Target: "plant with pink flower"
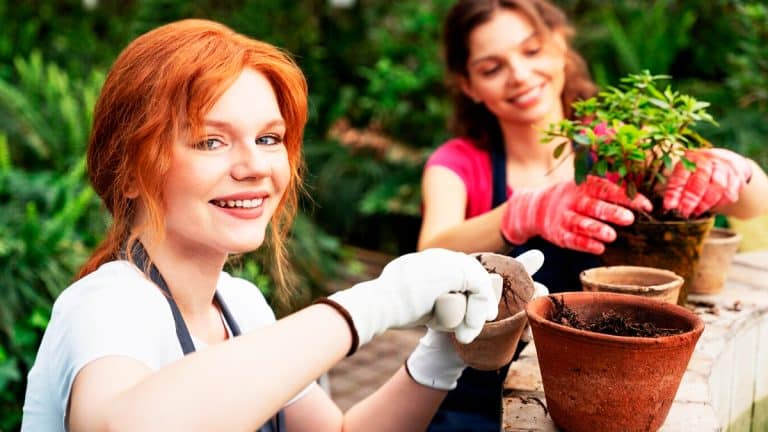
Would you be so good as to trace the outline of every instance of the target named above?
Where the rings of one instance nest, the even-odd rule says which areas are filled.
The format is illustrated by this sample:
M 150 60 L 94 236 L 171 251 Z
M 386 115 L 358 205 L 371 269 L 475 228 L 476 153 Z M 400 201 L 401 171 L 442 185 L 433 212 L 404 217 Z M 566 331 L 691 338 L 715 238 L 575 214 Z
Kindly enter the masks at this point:
M 545 141 L 562 136 L 570 140 L 555 148 L 555 156 L 559 157 L 568 147 L 576 153 L 576 180 L 579 184 L 590 174 L 608 178 L 625 187 L 630 199 L 639 192 L 653 201 L 655 211 L 662 211 L 663 190 L 676 162 L 680 160 L 687 169 L 692 170 L 697 166 L 685 156 L 687 150 L 712 146 L 693 129 L 698 124 L 705 122 L 717 124 L 707 110 L 709 104 L 686 94 L 682 94 L 668 86 L 662 89 L 658 85 L 659 81 L 671 78 L 663 75 L 652 75 L 647 71 L 622 78 L 620 86 L 607 88 L 596 96 L 573 104 L 577 120 L 566 119 L 551 125 L 545 132 Z M 663 219 L 669 219 L 671 215 L 658 215 Z

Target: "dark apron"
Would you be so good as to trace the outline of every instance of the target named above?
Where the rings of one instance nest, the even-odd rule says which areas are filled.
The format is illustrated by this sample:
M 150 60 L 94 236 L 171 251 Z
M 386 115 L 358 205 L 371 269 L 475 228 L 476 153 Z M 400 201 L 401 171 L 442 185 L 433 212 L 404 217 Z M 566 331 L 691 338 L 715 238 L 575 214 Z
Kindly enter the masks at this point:
M 196 351 L 190 334 L 177 305 L 173 299 L 167 284 L 159 271 L 152 262 L 148 270 L 151 280 L 164 292 L 173 316 L 175 324 L 177 338 L 185 356 Z M 232 333 L 233 337 L 239 336 L 241 331 L 237 323 L 223 299 L 217 291 L 214 297 L 220 308 L 226 322 Z M 276 415 L 255 432 L 285 432 L 287 429 L 285 425 L 285 415 L 282 409 Z M 131 255 L 135 264 L 143 271 L 146 267 L 147 254 L 143 246 L 140 242 L 136 242 Z
M 497 370 L 491 371 L 482 371 L 467 367 L 458 381 L 456 388 L 448 393 L 438 410 L 427 430 L 431 432 L 500 432 L 502 425 L 503 405 L 502 407 L 503 387 L 510 363 Z M 536 281 L 545 285 L 551 293 L 581 290 L 579 275 L 582 271 L 599 265 L 598 256 L 559 247 L 537 236 L 530 239 L 524 244 L 513 247 L 508 254 L 513 257 L 532 249 L 540 249 L 545 257 L 544 266 L 531 277 Z M 506 161 L 503 146 L 495 146 L 491 153 L 493 189 L 492 208 L 497 207 L 507 201 Z M 518 359 L 520 353 L 527 343 L 520 341 L 512 360 Z

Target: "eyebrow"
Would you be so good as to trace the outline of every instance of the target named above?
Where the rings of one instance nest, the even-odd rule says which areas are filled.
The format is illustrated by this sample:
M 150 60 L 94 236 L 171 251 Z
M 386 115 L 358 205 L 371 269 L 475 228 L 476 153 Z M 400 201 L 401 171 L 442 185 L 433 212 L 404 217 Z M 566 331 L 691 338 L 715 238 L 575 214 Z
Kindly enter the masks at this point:
M 234 128 L 230 122 L 224 120 L 208 119 L 204 119 L 204 126 L 208 126 L 217 128 L 225 130 L 231 132 Z M 281 127 L 285 128 L 287 123 L 282 119 L 274 119 L 269 121 L 261 128 L 262 130 L 269 129 L 277 127 Z
M 496 54 L 489 54 L 491 55 L 484 56 L 470 61 L 469 65 L 470 67 L 484 61 L 493 60 L 494 57 L 496 57 Z M 533 39 L 539 37 L 538 32 L 534 31 L 527 37 L 517 44 L 518 47 L 524 45 Z

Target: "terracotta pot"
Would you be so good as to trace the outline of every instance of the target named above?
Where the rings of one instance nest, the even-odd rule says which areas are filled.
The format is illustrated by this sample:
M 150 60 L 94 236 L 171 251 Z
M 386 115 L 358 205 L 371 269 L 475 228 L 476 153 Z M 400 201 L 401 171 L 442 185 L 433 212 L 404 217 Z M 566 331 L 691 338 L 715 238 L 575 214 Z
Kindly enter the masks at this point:
M 487 270 L 499 274 L 510 283 L 511 289 L 505 288 L 508 295 L 503 295 L 499 304 L 499 313 L 496 320 L 485 324 L 479 336 L 469 344 L 462 344 L 452 338 L 455 347 L 461 359 L 468 365 L 479 370 L 497 370 L 511 361 L 521 335 L 527 324 L 527 317 L 524 309 L 525 305 L 532 297 L 534 293 L 533 281 L 519 262 L 508 256 L 494 253 L 480 253 L 475 255 Z
M 616 240 L 606 245 L 606 250 L 601 256 L 601 260 L 604 266 L 627 265 L 652 267 L 670 270 L 684 278 L 684 283 L 679 292 L 677 303 L 683 306 L 687 301 L 687 293 L 692 282 L 696 264 L 699 258 L 704 240 L 713 224 L 714 217 L 688 221 L 662 221 L 656 222 L 637 220 L 632 225 L 625 227 L 614 227 L 617 232 Z
M 657 430 L 666 418 L 696 343 L 704 328 L 703 321 L 695 314 L 680 306 L 632 295 L 600 292 L 574 292 L 554 295 L 559 297 L 583 319 L 589 320 L 603 312 L 612 310 L 639 322 L 652 322 L 658 327 L 682 329 L 682 334 L 654 338 L 614 336 L 576 329 L 549 321 L 554 309 L 550 296 L 540 297 L 528 303 L 525 308 L 532 328 L 549 414 L 556 424 L 565 431 L 594 431 L 609 432 L 650 431 Z
M 710 232 L 704 242 L 700 258 L 696 267 L 690 290 L 691 293 L 704 294 L 718 294 L 722 289 L 734 256 L 738 250 L 742 240 L 742 235 L 731 229 L 714 227 Z
M 593 268 L 584 271 L 579 275 L 584 291 L 598 291 L 637 295 L 674 304 L 677 303 L 680 288 L 683 283 L 683 278 L 671 271 L 657 268 L 637 266 L 610 266 Z

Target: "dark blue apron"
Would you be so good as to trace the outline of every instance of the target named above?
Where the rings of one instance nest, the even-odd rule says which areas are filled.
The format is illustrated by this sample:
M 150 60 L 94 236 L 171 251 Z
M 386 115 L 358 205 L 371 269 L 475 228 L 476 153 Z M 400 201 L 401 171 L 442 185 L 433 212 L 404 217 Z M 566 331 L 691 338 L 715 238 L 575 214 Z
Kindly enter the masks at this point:
M 510 363 L 494 371 L 482 371 L 467 367 L 459 379 L 456 388 L 448 393 L 429 426 L 427 430 L 431 432 L 499 432 L 502 426 L 503 405 L 502 407 L 503 386 Z M 551 293 L 581 290 L 579 275 L 582 271 L 599 265 L 598 256 L 559 247 L 537 236 L 518 246 L 514 247 L 507 253 L 511 256 L 516 256 L 528 250 L 539 249 L 544 253 L 545 259 L 543 266 L 532 278 L 548 287 Z M 491 153 L 493 189 L 492 208 L 497 207 L 507 201 L 506 162 L 503 146 L 495 146 Z M 512 361 L 518 359 L 520 351 L 528 344 L 521 341 L 518 345 Z
M 185 356 L 196 350 L 190 334 L 177 305 L 172 297 L 166 282 L 155 265 L 152 262 L 148 270 L 150 279 L 164 292 L 173 316 L 175 324 L 177 337 Z M 217 291 L 214 297 L 220 308 L 226 322 L 232 333 L 233 337 L 239 336 L 242 332 L 223 299 Z M 285 425 L 285 415 L 281 409 L 276 415 L 255 432 L 285 432 L 287 429 Z M 135 264 L 143 271 L 146 267 L 147 254 L 143 246 L 140 242 L 136 242 L 132 250 L 131 255 Z

